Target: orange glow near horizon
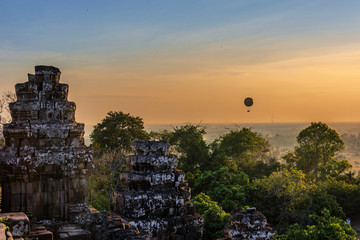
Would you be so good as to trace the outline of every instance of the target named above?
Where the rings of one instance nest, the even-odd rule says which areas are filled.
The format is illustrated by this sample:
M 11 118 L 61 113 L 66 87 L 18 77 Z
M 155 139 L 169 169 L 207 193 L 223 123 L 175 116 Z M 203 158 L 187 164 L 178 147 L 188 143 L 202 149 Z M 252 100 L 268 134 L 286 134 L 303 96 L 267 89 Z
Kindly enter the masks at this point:
M 330 122 L 343 121 L 360 121 L 360 111 L 356 111 L 360 104 L 360 95 L 358 91 L 360 87 L 360 72 L 358 65 L 360 58 L 360 51 L 343 51 L 322 55 L 297 58 L 261 64 L 231 66 L 225 65 L 219 65 L 213 68 L 200 67 L 192 70 L 192 66 L 182 65 L 178 69 L 174 66 L 170 66 L 164 74 L 151 68 L 133 69 L 133 72 L 126 72 L 126 68 L 113 66 L 106 68 L 97 67 L 78 71 L 63 70 L 62 81 L 70 84 L 70 100 L 77 102 L 77 120 L 93 125 L 100 121 L 108 111 L 123 111 L 142 117 L 147 124 L 162 123 L 204 122 L 209 123 L 238 122 L 299 122 L 322 121 Z M 247 96 L 253 97 L 255 102 L 249 114 L 246 110 L 242 100 Z M 165 62 L 158 62 L 154 60 L 152 64 L 161 66 Z M 203 66 L 207 65 L 206 59 L 199 59 Z

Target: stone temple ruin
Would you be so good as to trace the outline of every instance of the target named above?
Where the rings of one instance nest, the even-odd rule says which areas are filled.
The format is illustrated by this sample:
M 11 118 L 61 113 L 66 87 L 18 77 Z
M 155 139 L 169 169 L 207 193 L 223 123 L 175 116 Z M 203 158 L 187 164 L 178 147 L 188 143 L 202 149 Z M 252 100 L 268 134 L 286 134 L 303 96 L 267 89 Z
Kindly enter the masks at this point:
M 0 217 L 9 217 L 10 230 L 16 238 L 48 240 L 53 239 L 152 239 L 173 240 L 199 239 L 202 233 L 202 218 L 195 214 L 194 206 L 190 201 L 190 191 L 184 180 L 184 173 L 175 169 L 177 158 L 168 154 L 169 145 L 164 142 L 134 142 L 137 155 L 129 157 L 129 166 L 132 171 L 121 175 L 124 191 L 114 193 L 115 212 L 108 213 L 89 208 L 86 202 L 87 188 L 87 175 L 92 166 L 92 154 L 84 144 L 84 124 L 75 122 L 75 103 L 68 101 L 68 85 L 60 83 L 60 69 L 50 66 L 35 66 L 35 75 L 29 74 L 27 82 L 15 85 L 17 101 L 10 104 L 12 122 L 4 125 L 3 132 L 6 146 L 0 152 L 0 178 L 2 194 Z M 0 239 L 2 239 L 5 229 L 0 222 Z
M 86 176 L 91 163 L 92 157 L 87 147 L 84 146 L 84 124 L 75 122 L 75 103 L 67 101 L 69 86 L 65 84 L 59 83 L 60 77 L 60 72 L 58 68 L 45 66 L 35 66 L 35 75 L 29 74 L 27 82 L 15 85 L 17 100 L 9 105 L 13 122 L 4 125 L 3 132 L 6 144 L 5 149 L 0 152 L 0 166 L 2 193 L 2 212 L 23 212 L 31 217 L 39 219 L 50 219 L 54 218 L 68 220 L 87 209 L 85 202 L 87 183 Z
M 169 143 L 162 141 L 135 141 L 133 145 L 136 155 L 127 157 L 127 164 L 130 170 L 129 172 L 121 173 L 120 178 L 123 187 L 123 191 L 118 191 L 114 192 L 114 211 L 125 217 L 128 222 L 136 227 L 141 231 L 151 236 L 153 240 L 168 239 L 190 240 L 199 239 L 202 235 L 202 217 L 195 214 L 194 204 L 190 202 L 190 190 L 185 179 L 185 175 L 183 171 L 175 169 L 177 162 L 177 157 L 169 154 Z

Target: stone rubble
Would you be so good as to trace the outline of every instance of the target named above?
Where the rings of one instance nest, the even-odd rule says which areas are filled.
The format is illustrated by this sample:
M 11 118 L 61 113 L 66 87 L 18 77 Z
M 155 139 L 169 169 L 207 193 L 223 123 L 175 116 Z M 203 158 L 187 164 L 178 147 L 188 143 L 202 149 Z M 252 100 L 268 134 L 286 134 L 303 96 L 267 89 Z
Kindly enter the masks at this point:
M 41 226 L 31 227 L 29 235 L 28 235 L 23 239 L 26 240 L 52 240 L 53 238 L 53 233 L 49 231 L 43 226 Z
M 12 213 L 0 213 L 0 218 L 5 220 L 9 229 L 13 236 L 14 237 L 23 237 L 28 235 L 30 231 L 30 222 L 28 217 L 22 212 L 14 212 Z
M 140 233 L 137 228 L 133 226 L 128 222 L 124 220 L 121 216 L 115 213 L 112 213 L 108 215 L 105 233 L 101 235 L 104 239 L 113 240 L 121 239 L 126 240 L 150 240 L 149 235 Z M 96 238 L 99 239 L 103 239 L 101 238 Z
M 256 208 L 248 208 L 245 212 L 238 209 L 233 210 L 231 214 L 232 216 L 231 222 L 230 226 L 226 227 L 224 230 L 225 234 L 225 238 L 221 239 L 224 240 L 267 240 L 272 239 L 275 234 L 275 230 L 268 226 L 267 221 L 264 215 L 256 210 Z
M 121 173 L 119 178 L 123 189 L 114 192 L 113 200 L 114 206 L 114 211 L 120 214 L 131 225 L 138 228 L 140 232 L 148 234 L 152 240 L 165 240 L 169 239 L 186 240 L 198 239 L 202 236 L 203 220 L 200 215 L 195 215 L 194 204 L 190 202 L 190 189 L 187 185 L 184 172 L 176 169 L 177 157 L 169 154 L 169 149 L 170 145 L 164 141 L 136 141 L 132 144 L 136 155 L 128 156 L 127 163 L 130 171 Z
M 81 239 L 91 239 L 91 232 L 83 229 L 75 225 L 73 226 L 63 226 L 61 230 L 58 231 L 58 239 L 60 240 L 64 240 Z

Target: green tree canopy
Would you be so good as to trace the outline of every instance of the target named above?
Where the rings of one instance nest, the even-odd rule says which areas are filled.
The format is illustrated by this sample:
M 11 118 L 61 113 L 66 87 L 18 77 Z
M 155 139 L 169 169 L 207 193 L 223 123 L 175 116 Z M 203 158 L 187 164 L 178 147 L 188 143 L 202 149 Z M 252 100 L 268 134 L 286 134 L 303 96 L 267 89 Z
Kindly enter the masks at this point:
M 354 184 L 346 182 L 343 180 L 338 180 L 334 178 L 329 178 L 324 181 L 320 182 L 318 185 L 328 193 L 336 198 L 336 200 L 342 208 L 348 217 L 349 216 L 360 212 L 360 188 L 359 184 Z
M 90 135 L 91 142 L 93 147 L 101 151 L 120 150 L 125 153 L 130 151 L 132 142 L 137 139 L 148 139 L 149 137 L 148 133 L 144 129 L 144 123 L 140 117 L 131 116 L 129 113 L 117 112 L 110 111 L 104 119 L 94 127 L 93 131 Z
M 218 239 L 224 236 L 224 228 L 230 224 L 231 215 L 227 213 L 215 202 L 210 199 L 210 197 L 203 193 L 201 193 L 193 199 L 197 212 L 203 215 L 204 219 L 204 229 L 203 240 L 213 240 Z
M 100 210 L 110 210 L 111 206 L 111 201 L 113 190 L 119 188 L 119 173 L 126 168 L 125 161 L 125 156 L 131 149 L 132 142 L 137 139 L 148 139 L 149 137 L 147 133 L 144 129 L 144 125 L 142 119 L 123 112 L 114 112 L 110 111 L 102 121 L 95 126 L 93 131 L 90 136 L 92 144 L 92 146 L 96 151 L 93 161 L 94 166 L 89 177 L 88 196 L 90 204 Z
M 247 198 L 248 198 L 252 205 L 256 206 L 268 219 L 270 223 L 277 225 L 281 229 L 287 228 L 290 224 L 297 223 L 304 226 L 310 222 L 308 215 L 314 213 L 318 213 L 319 214 L 322 209 L 327 208 L 333 216 L 344 217 L 344 214 L 333 196 L 329 195 L 315 184 L 312 180 L 307 178 L 305 174 L 301 171 L 293 169 L 283 169 L 273 173 L 268 177 L 255 180 L 250 186 Z
M 204 128 L 198 125 L 187 124 L 179 127 L 175 127 L 170 135 L 167 132 L 167 138 L 169 142 L 173 147 L 176 151 L 179 157 L 178 168 L 183 170 L 186 172 L 195 172 L 195 170 L 203 169 L 207 169 L 209 158 L 209 150 L 208 146 L 204 140 L 204 136 L 206 132 Z
M 241 172 L 236 173 L 230 172 L 227 166 L 213 172 L 211 171 L 206 171 L 201 174 L 195 181 L 195 185 L 192 190 L 196 194 L 203 192 L 207 194 L 211 199 L 219 203 L 225 210 L 229 212 L 235 208 L 239 208 L 244 206 L 246 202 L 246 196 L 245 187 L 249 182 L 249 178 L 245 173 Z
M 270 146 L 268 141 L 262 137 L 259 133 L 251 131 L 251 129 L 247 128 L 243 128 L 239 130 L 232 130 L 228 133 L 215 140 L 211 145 L 212 153 L 212 166 L 213 169 L 217 169 L 223 166 L 228 166 L 232 169 L 237 170 L 238 168 L 242 168 L 250 166 L 254 166 L 259 161 L 268 162 L 270 158 Z
M 323 210 L 320 216 L 315 214 L 310 215 L 314 222 L 314 225 L 307 226 L 306 229 L 301 229 L 299 225 L 296 224 L 290 227 L 286 233 L 285 237 L 280 239 L 289 240 L 355 240 L 356 233 L 348 223 L 343 220 L 333 216 L 331 216 L 329 210 Z
M 297 139 L 299 146 L 296 146 L 294 153 L 289 153 L 283 157 L 288 163 L 290 165 L 295 166 L 307 174 L 312 173 L 317 178 L 323 178 L 327 175 L 332 174 L 341 174 L 352 166 L 346 161 L 338 161 L 335 156 L 335 154 L 344 149 L 344 143 L 336 131 L 330 128 L 326 124 L 319 122 L 315 123 L 313 122 L 310 126 L 304 129 L 298 134 Z

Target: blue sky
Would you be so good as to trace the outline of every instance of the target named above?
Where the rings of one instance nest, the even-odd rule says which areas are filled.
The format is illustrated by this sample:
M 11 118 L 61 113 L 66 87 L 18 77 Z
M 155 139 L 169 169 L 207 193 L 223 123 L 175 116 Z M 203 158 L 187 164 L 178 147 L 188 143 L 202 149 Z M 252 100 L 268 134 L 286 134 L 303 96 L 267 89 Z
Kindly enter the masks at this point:
M 166 40 L 176 41 L 172 36 L 192 36 L 192 42 L 200 44 L 225 40 L 251 37 L 256 39 L 261 38 L 298 37 L 311 36 L 315 39 L 323 37 L 332 37 L 331 41 L 342 40 L 340 36 L 332 36 L 338 33 L 348 34 L 358 27 L 358 11 L 360 2 L 356 1 L 235 1 L 69 1 L 2 1 L 0 2 L 1 38 L 1 50 L 7 49 L 11 51 L 26 51 L 41 52 L 46 51 L 66 53 L 98 54 L 107 51 L 111 52 L 114 47 L 124 50 L 140 47 L 149 47 L 149 45 L 172 44 Z M 206 37 L 199 34 L 205 31 L 210 31 Z M 219 29 L 223 31 L 210 33 Z M 358 38 L 359 33 L 352 36 Z

